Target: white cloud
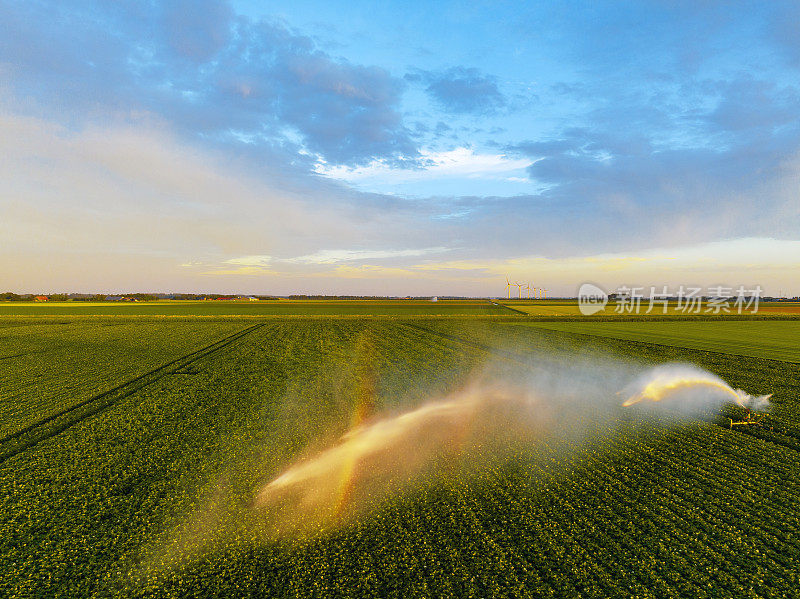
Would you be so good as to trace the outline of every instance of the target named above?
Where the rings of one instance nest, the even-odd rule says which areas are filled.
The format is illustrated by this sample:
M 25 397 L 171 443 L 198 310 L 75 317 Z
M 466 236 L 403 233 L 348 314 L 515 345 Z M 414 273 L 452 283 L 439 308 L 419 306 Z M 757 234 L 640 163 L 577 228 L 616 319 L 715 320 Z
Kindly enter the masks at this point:
M 317 173 L 351 183 L 361 183 L 379 180 L 385 183 L 400 183 L 456 177 L 499 179 L 529 182 L 528 177 L 510 176 L 526 168 L 532 162 L 530 158 L 513 159 L 501 154 L 476 153 L 472 148 L 459 147 L 452 150 L 443 152 L 421 151 L 422 159 L 426 166 L 419 168 L 400 168 L 384 160 L 376 160 L 365 166 L 352 168 L 344 166 L 332 166 L 320 161 L 315 168 Z
M 270 265 L 272 258 L 268 255 L 248 255 L 246 256 L 236 257 L 224 261 L 225 264 L 229 264 L 241 266 L 266 267 Z
M 431 248 L 396 250 L 321 250 L 312 254 L 281 260 L 284 262 L 302 264 L 334 264 L 344 262 L 365 260 L 386 259 L 404 257 L 416 257 L 431 254 L 449 251 L 446 247 L 432 247 Z

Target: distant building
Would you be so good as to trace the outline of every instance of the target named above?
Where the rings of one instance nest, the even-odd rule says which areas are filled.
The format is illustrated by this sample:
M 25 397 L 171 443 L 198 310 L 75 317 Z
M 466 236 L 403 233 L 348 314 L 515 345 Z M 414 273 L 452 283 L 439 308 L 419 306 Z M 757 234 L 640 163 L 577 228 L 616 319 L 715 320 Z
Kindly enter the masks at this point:
M 259 301 L 258 298 L 252 296 L 248 296 L 250 297 L 245 298 L 250 301 Z
M 438 296 L 435 296 L 431 298 L 431 301 L 434 302 L 438 302 Z
M 47 302 L 49 298 L 47 297 L 49 296 L 39 295 L 37 296 L 36 296 L 32 299 L 36 302 Z

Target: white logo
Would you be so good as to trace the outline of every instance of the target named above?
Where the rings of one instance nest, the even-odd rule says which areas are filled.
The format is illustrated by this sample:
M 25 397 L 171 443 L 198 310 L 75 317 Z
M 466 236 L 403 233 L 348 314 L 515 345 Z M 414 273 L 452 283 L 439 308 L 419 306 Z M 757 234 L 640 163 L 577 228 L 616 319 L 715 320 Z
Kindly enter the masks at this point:
M 590 283 L 583 283 L 579 289 L 578 296 L 579 309 L 582 314 L 588 316 L 596 313 L 604 309 L 608 301 L 608 296 L 604 290 Z

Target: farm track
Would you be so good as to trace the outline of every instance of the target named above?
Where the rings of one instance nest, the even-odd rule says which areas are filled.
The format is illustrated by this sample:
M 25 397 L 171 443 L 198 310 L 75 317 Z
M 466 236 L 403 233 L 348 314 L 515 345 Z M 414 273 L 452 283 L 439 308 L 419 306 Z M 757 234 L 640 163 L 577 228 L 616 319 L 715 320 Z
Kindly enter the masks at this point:
M 44 353 L 40 351 L 38 352 L 26 352 L 8 355 L 4 356 L 0 356 L 0 360 L 4 360 L 16 358 L 34 354 L 37 353 Z
M 121 400 L 169 375 L 176 374 L 194 374 L 196 371 L 186 371 L 187 367 L 201 359 L 210 356 L 252 332 L 263 327 L 266 323 L 253 325 L 166 363 L 110 389 L 57 412 L 35 422 L 0 439 L 0 464 L 12 457 L 47 439 L 55 436 L 84 420 L 110 407 Z

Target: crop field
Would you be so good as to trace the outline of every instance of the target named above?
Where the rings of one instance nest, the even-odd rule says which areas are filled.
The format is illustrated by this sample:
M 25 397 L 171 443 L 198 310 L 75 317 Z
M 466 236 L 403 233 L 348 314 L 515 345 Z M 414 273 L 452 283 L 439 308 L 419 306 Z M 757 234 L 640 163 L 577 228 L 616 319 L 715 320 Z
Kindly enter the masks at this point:
M 617 304 L 612 301 L 602 310 L 597 312 L 594 316 L 601 317 L 629 318 L 634 317 L 650 318 L 662 316 L 695 316 L 723 318 L 738 311 L 733 307 L 729 308 L 729 312 L 708 310 L 704 304 L 696 315 L 679 308 L 676 302 L 670 302 L 665 313 L 662 305 L 656 304 L 650 312 L 648 301 L 644 299 L 638 312 L 630 312 L 620 313 L 616 312 Z M 499 304 L 531 316 L 581 316 L 577 300 L 516 300 L 512 298 L 511 300 L 498 300 Z M 741 314 L 758 314 L 762 316 L 800 315 L 800 303 L 794 302 L 760 302 L 756 311 L 751 308 L 743 309 Z
M 579 323 L 521 323 L 526 318 L 425 318 L 422 314 L 339 318 L 314 316 L 242 318 L 29 318 L 0 318 L 0 596 L 281 597 L 792 597 L 800 586 L 800 369 L 787 339 L 798 338 L 796 321 L 594 323 L 590 325 L 638 326 L 643 338 L 618 338 L 613 328 L 584 335 Z M 310 517 L 314 488 L 277 511 L 257 501 L 292 464 L 325 464 L 317 459 L 345 433 L 374 420 L 398 425 L 423 412 L 431 399 L 469 396 L 477 381 L 505 378 L 535 395 L 543 417 L 564 434 L 516 438 L 499 448 L 495 437 L 477 437 L 481 442 L 456 454 L 410 484 L 381 494 L 378 473 L 363 479 L 364 497 L 352 485 L 339 490 L 333 519 Z M 772 430 L 731 430 L 717 422 L 635 423 L 609 408 L 570 420 L 568 404 L 548 403 L 544 388 L 559 390 L 566 378 L 548 375 L 585 361 L 583 390 L 607 384 L 606 365 L 622 378 L 639 369 L 674 361 L 691 362 L 752 393 L 773 393 Z M 691 340 L 666 344 L 649 325 L 685 325 L 671 335 Z M 746 360 L 734 354 L 739 342 L 757 337 L 763 341 Z M 401 455 L 425 450 L 427 439 L 418 437 Z M 704 334 L 711 346 L 685 347 Z M 568 435 L 577 423 L 585 433 Z
M 55 323 L 51 321 L 6 321 L 0 327 L 0 437 L 16 432 L 33 422 L 57 412 L 74 402 L 75 398 L 88 398 L 108 390 L 110 381 L 124 381 L 132 379 L 201 347 L 228 336 L 244 328 L 241 323 L 192 321 L 119 322 L 71 321 Z
M 499 300 L 498 303 L 514 310 L 533 316 L 579 316 L 580 312 L 576 301 L 538 300 L 514 301 L 516 300 Z
M 732 321 L 728 320 L 699 322 L 693 321 L 679 321 L 661 322 L 649 320 L 642 322 L 607 322 L 585 321 L 535 323 L 534 326 L 555 330 L 658 344 L 676 346 L 746 356 L 769 358 L 800 363 L 800 320 L 758 321 Z
M 513 311 L 486 300 L 440 300 L 435 302 L 426 300 L 266 300 L 261 301 L 184 301 L 122 302 L 53 302 L 39 303 L 17 302 L 0 302 L 0 316 L 220 316 L 245 316 L 254 317 L 282 315 L 286 316 L 313 315 L 320 316 L 367 315 L 401 315 L 405 316 L 424 315 L 514 315 Z

